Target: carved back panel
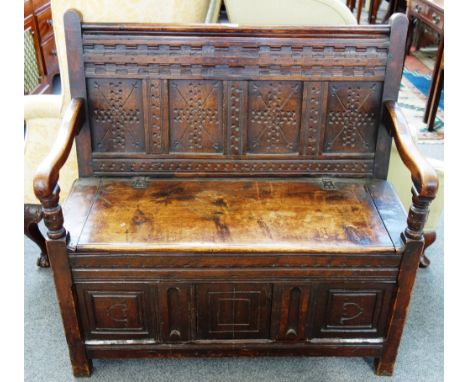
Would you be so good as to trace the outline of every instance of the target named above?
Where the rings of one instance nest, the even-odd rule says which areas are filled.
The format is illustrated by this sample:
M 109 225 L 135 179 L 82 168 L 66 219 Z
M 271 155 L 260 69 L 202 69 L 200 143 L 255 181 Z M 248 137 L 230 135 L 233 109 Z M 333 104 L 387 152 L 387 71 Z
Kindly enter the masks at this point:
M 400 75 L 391 75 L 391 26 L 317 28 L 248 29 L 225 26 L 178 26 L 81 24 L 77 13 L 68 12 L 65 17 L 72 95 L 87 98 L 87 121 L 77 139 L 81 175 L 119 176 L 255 176 L 322 175 L 367 177 L 374 176 L 385 177 L 390 141 L 380 122 L 382 101 L 387 87 L 394 88 Z

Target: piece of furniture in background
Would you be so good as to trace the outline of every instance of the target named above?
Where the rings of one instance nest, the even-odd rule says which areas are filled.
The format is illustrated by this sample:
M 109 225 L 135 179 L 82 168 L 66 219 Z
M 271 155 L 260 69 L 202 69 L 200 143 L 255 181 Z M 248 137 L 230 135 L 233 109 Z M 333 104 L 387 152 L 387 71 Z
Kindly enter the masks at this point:
M 422 23 L 439 34 L 439 42 L 435 66 L 433 72 L 424 118 L 424 122 L 428 123 L 428 131 L 434 131 L 434 124 L 441 92 L 443 85 L 443 79 L 444 35 L 444 0 L 408 0 L 407 15 L 410 21 L 407 40 L 407 54 L 410 54 L 411 47 L 413 43 L 413 33 L 417 23 Z
M 25 1 L 25 24 L 33 34 L 29 37 L 42 36 L 42 40 L 36 40 L 47 47 L 46 51 L 50 51 L 54 41 L 54 36 L 52 32 L 52 24 L 54 26 L 61 77 L 62 95 L 29 95 L 24 97 L 24 119 L 26 123 L 26 129 L 24 153 L 24 221 L 25 235 L 32 239 L 40 248 L 41 254 L 38 260 L 38 266 L 48 266 L 48 261 L 37 225 L 40 214 L 36 213 L 38 201 L 34 194 L 32 184 L 35 171 L 38 165 L 51 149 L 55 138 L 59 131 L 64 111 L 70 101 L 69 83 L 63 24 L 63 15 L 66 9 L 73 8 L 80 10 L 87 22 L 137 22 L 212 23 L 218 20 L 220 0 L 186 0 L 182 1 L 148 0 L 125 1 L 121 0 L 103 1 L 61 0 L 51 0 L 51 10 L 48 1 Z M 74 147 L 62 170 L 60 178 L 62 201 L 68 194 L 74 180 L 78 175 L 77 159 Z M 32 13 L 32 6 L 36 6 L 37 14 L 26 17 L 26 13 Z M 40 31 L 37 30 L 39 24 Z M 53 16 L 51 20 L 51 11 Z
M 55 43 L 53 25 L 49 0 L 24 0 L 24 43 L 25 47 L 24 68 L 24 94 L 31 94 L 50 93 L 52 90 L 52 83 L 53 77 L 59 73 L 59 68 Z
M 382 23 L 386 23 L 388 21 L 392 14 L 399 12 L 400 13 L 405 13 L 407 8 L 407 0 L 388 0 L 389 5 L 388 6 L 387 11 L 382 22 Z
M 387 0 L 388 4 L 387 11 L 381 23 L 383 24 L 387 23 L 391 15 L 394 13 L 400 12 L 404 13 L 406 10 L 406 0 Z M 369 5 L 368 18 L 368 23 L 373 24 L 377 23 L 377 15 L 383 0 L 368 0 Z M 360 17 L 362 12 L 362 8 L 367 4 L 367 0 L 359 0 L 356 6 L 356 0 L 347 0 L 346 3 L 349 8 L 353 13 L 355 8 L 357 9 L 357 16 L 358 24 L 360 21 Z
M 333 26 L 338 25 L 357 25 L 356 19 L 348 8 L 339 0 L 290 0 L 286 1 L 280 0 L 224 0 L 225 5 L 229 22 L 239 25 L 253 25 L 257 26 L 266 25 L 289 25 L 293 19 L 295 25 Z
M 377 20 L 377 14 L 381 1 L 382 0 L 369 0 L 369 4 L 368 21 L 369 24 L 375 24 Z M 346 0 L 346 4 L 352 13 L 356 7 L 357 12 L 356 19 L 359 24 L 361 16 L 363 7 L 366 5 L 367 1 L 365 0 L 359 0 L 356 4 L 356 0 Z
M 433 74 L 431 82 L 427 104 L 424 117 L 424 122 L 428 123 L 428 129 L 433 131 L 433 129 L 441 95 L 444 84 L 444 49 L 442 45 L 441 54 L 437 55 Z
M 76 11 L 65 13 L 71 94 L 72 98 L 53 154 L 41 164 L 34 182 L 36 196 L 41 200 L 48 233 L 47 246 L 75 376 L 89 376 L 93 358 L 265 355 L 330 355 L 374 357 L 378 375 L 392 373 L 424 240 L 422 235 L 427 209 L 437 190 L 437 176 L 418 151 L 396 102 L 401 78 L 407 22 L 405 15 L 393 15 L 390 25 L 337 27 L 240 27 L 220 25 L 198 26 L 82 23 Z M 392 137 L 413 178 L 413 203 L 407 216 L 386 178 Z M 79 157 L 80 176 L 62 209 L 59 203 L 58 174 L 70 151 L 75 134 Z
M 357 10 L 356 19 L 358 24 L 360 24 L 360 20 L 363 6 L 366 0 L 358 0 L 357 5 L 356 7 L 356 0 L 347 0 L 346 3 L 346 5 L 350 10 L 353 14 L 355 7 Z

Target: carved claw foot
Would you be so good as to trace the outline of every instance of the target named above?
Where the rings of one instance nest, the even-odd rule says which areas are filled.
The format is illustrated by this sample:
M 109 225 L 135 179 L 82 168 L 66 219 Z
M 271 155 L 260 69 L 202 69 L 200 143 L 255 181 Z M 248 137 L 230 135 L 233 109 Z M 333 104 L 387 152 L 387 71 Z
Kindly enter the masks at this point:
M 45 239 L 37 226 L 42 219 L 42 209 L 40 205 L 30 204 L 24 204 L 24 234 L 30 239 L 40 248 L 41 254 L 36 263 L 40 267 L 45 268 L 50 266 L 46 248 Z
M 42 268 L 49 268 L 50 266 L 49 260 L 47 254 L 45 254 L 41 253 L 40 257 L 38 258 L 36 263 L 37 265 L 38 266 Z
M 436 232 L 434 231 L 428 231 L 423 234 L 424 236 L 424 247 L 420 260 L 419 268 L 426 268 L 430 265 L 430 261 L 425 255 L 425 253 L 426 249 L 434 243 L 436 239 Z

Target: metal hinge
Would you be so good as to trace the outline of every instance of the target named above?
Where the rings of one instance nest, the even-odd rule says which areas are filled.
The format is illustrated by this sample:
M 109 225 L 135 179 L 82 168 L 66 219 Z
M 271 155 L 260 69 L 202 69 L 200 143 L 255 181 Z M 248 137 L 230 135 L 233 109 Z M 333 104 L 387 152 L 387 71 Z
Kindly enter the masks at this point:
M 322 178 L 322 189 L 325 190 L 335 190 L 337 189 L 335 184 L 333 180 L 329 178 Z
M 149 177 L 133 177 L 132 180 L 132 186 L 135 188 L 140 189 L 144 189 L 148 187 L 149 181 Z

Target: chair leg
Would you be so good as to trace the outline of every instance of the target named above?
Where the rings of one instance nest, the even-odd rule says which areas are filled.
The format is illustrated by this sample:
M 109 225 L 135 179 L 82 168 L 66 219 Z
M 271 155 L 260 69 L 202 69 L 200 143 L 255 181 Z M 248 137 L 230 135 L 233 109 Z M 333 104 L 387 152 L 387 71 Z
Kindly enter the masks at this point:
M 444 81 L 444 53 L 443 36 L 440 44 L 439 44 L 436 61 L 434 68 L 434 73 L 433 73 L 428 97 L 424 116 L 423 121 L 427 123 L 429 131 L 434 131 L 434 124 L 439 104 L 442 89 Z
M 42 209 L 40 205 L 30 204 L 24 204 L 24 234 L 36 244 L 39 248 L 41 252 L 37 262 L 38 267 L 46 268 L 50 266 L 47 251 L 45 239 L 38 227 L 38 223 L 42 220 Z
M 430 261 L 425 255 L 425 253 L 426 249 L 434 243 L 436 239 L 436 232 L 434 231 L 429 231 L 424 233 L 424 246 L 419 265 L 420 268 L 426 268 L 430 265 Z
M 357 14 L 356 18 L 359 25 L 360 24 L 360 20 L 362 12 L 362 9 L 364 5 L 364 1 L 366 0 L 359 0 L 357 7 Z
M 368 19 L 368 23 L 371 24 L 376 24 L 377 18 L 378 9 L 379 9 L 382 0 L 371 0 L 370 2 Z

